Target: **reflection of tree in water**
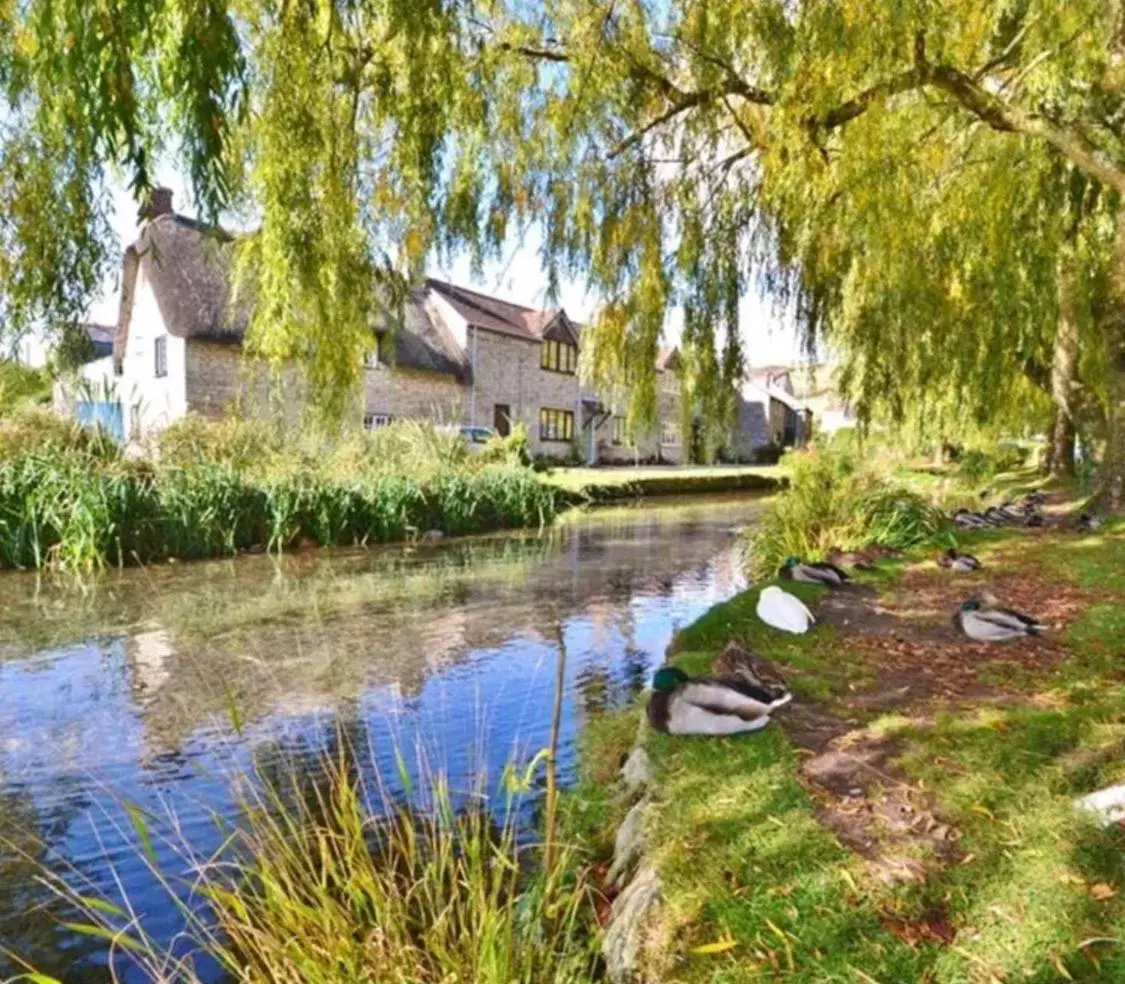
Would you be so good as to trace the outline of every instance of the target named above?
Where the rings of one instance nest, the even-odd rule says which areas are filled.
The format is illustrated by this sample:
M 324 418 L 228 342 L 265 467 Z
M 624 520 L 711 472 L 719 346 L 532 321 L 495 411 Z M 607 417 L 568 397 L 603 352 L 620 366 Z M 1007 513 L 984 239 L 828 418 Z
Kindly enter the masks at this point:
M 0 772 L 0 943 L 41 972 L 77 984 L 106 980 L 106 970 L 91 965 L 81 966 L 82 959 L 102 950 L 102 944 L 86 937 L 77 937 L 62 926 L 62 920 L 73 920 L 79 915 L 42 882 L 44 871 L 49 868 L 57 875 L 65 875 L 66 867 L 56 858 L 52 858 L 48 845 L 64 839 L 74 818 L 87 809 L 88 799 L 83 788 L 57 798 L 57 804 L 47 816 L 40 818 L 30 790 L 6 783 Z M 7 980 L 21 970 L 0 949 L 0 980 Z
M 627 645 L 621 659 L 621 671 L 623 688 L 622 703 L 634 698 L 648 685 L 649 663 L 649 656 L 645 651 L 633 645 Z
M 578 671 L 575 682 L 576 691 L 581 708 L 588 715 L 602 713 L 609 709 L 613 701 L 613 677 L 607 665 L 603 664 L 587 664 Z

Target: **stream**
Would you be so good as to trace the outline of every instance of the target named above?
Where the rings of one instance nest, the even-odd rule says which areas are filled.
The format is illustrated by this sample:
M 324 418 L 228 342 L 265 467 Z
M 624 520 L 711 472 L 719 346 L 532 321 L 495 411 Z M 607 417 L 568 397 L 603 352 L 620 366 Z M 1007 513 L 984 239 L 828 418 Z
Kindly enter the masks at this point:
M 3 954 L 4 947 L 69 984 L 111 980 L 107 943 L 63 927 L 75 917 L 35 877 L 45 866 L 83 893 L 128 903 L 151 938 L 165 944 L 183 928 L 183 918 L 145 858 L 174 879 L 186 873 L 183 844 L 205 854 L 222 842 L 216 821 L 236 815 L 231 776 L 274 768 L 314 771 L 343 733 L 393 794 L 401 791 L 401 761 L 411 775 L 440 770 L 461 794 L 482 774 L 496 780 L 510 761 L 527 761 L 548 742 L 559 645 L 567 657 L 559 765 L 564 780 L 573 776 L 577 736 L 588 717 L 629 699 L 643 688 L 676 629 L 745 586 L 735 551 L 736 530 L 755 521 L 761 501 L 743 496 L 675 500 L 568 514 L 547 530 L 366 550 L 332 550 L 112 571 L 89 580 L 29 573 L 0 574 L 0 981 L 19 970 Z M 151 818 L 152 852 L 137 842 L 136 810 Z M 125 981 L 146 979 L 120 960 L 114 967 Z

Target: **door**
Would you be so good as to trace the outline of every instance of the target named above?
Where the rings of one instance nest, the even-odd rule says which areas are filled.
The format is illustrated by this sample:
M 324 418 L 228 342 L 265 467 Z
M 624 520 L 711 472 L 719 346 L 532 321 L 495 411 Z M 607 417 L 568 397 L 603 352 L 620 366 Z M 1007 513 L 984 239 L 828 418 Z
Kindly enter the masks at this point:
M 494 421 L 493 428 L 497 435 L 501 437 L 505 437 L 509 436 L 511 427 L 510 410 L 510 405 L 502 404 L 494 404 Z

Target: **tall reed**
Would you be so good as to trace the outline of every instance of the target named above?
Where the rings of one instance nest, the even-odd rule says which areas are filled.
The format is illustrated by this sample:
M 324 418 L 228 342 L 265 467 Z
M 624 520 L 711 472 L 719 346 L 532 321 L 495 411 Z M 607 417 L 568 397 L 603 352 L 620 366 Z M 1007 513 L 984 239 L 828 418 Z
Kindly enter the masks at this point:
M 748 533 L 747 556 L 751 572 L 758 577 L 771 577 L 789 555 L 808 560 L 818 560 L 834 548 L 848 550 L 878 544 L 904 549 L 933 539 L 941 527 L 941 516 L 921 495 L 901 487 L 865 461 L 854 450 L 837 446 L 788 453 L 783 460 L 789 474 L 789 483 L 764 512 L 759 524 Z
M 282 447 L 263 436 L 260 455 L 252 457 L 252 442 L 241 427 L 192 423 L 175 432 L 168 454 L 156 460 L 125 460 L 106 437 L 66 425 L 44 424 L 45 442 L 29 442 L 26 422 L 0 431 L 0 499 L 0 566 L 84 569 L 147 562 L 168 557 L 195 558 L 229 555 L 252 547 L 282 551 L 303 543 L 354 545 L 402 540 L 435 529 L 454 535 L 547 524 L 559 508 L 558 493 L 521 466 L 470 461 L 461 440 L 418 425 L 403 425 L 386 439 L 349 438 L 307 458 L 298 445 Z M 389 460 L 376 454 L 384 446 L 393 452 Z M 246 424 L 253 435 L 261 429 Z

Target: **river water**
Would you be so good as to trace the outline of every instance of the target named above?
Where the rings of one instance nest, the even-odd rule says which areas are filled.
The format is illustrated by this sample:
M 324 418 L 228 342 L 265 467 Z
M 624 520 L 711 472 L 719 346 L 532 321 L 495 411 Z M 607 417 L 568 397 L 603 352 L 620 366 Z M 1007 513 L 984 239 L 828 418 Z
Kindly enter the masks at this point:
M 182 928 L 181 917 L 147 863 L 131 815 L 143 810 L 159 870 L 173 879 L 186 873 L 182 844 L 206 853 L 221 843 L 216 819 L 234 815 L 230 776 L 284 761 L 286 768 L 315 770 L 326 748 L 344 732 L 392 787 L 399 755 L 411 770 L 443 771 L 456 791 L 483 772 L 495 778 L 510 760 L 527 760 L 548 741 L 559 646 L 567 657 L 559 768 L 572 776 L 577 734 L 588 717 L 629 698 L 644 686 L 675 630 L 744 586 L 735 555 L 735 529 L 753 523 L 760 504 L 745 497 L 651 504 L 568 515 L 549 530 L 405 547 L 268 556 L 110 572 L 91 582 L 12 573 L 0 577 L 0 944 L 68 983 L 110 979 L 106 944 L 62 927 L 69 915 L 35 876 L 46 866 L 83 892 L 129 903 L 152 938 L 167 942 Z M 0 952 L 0 981 L 16 970 Z M 139 978 L 121 963 L 124 979 Z

